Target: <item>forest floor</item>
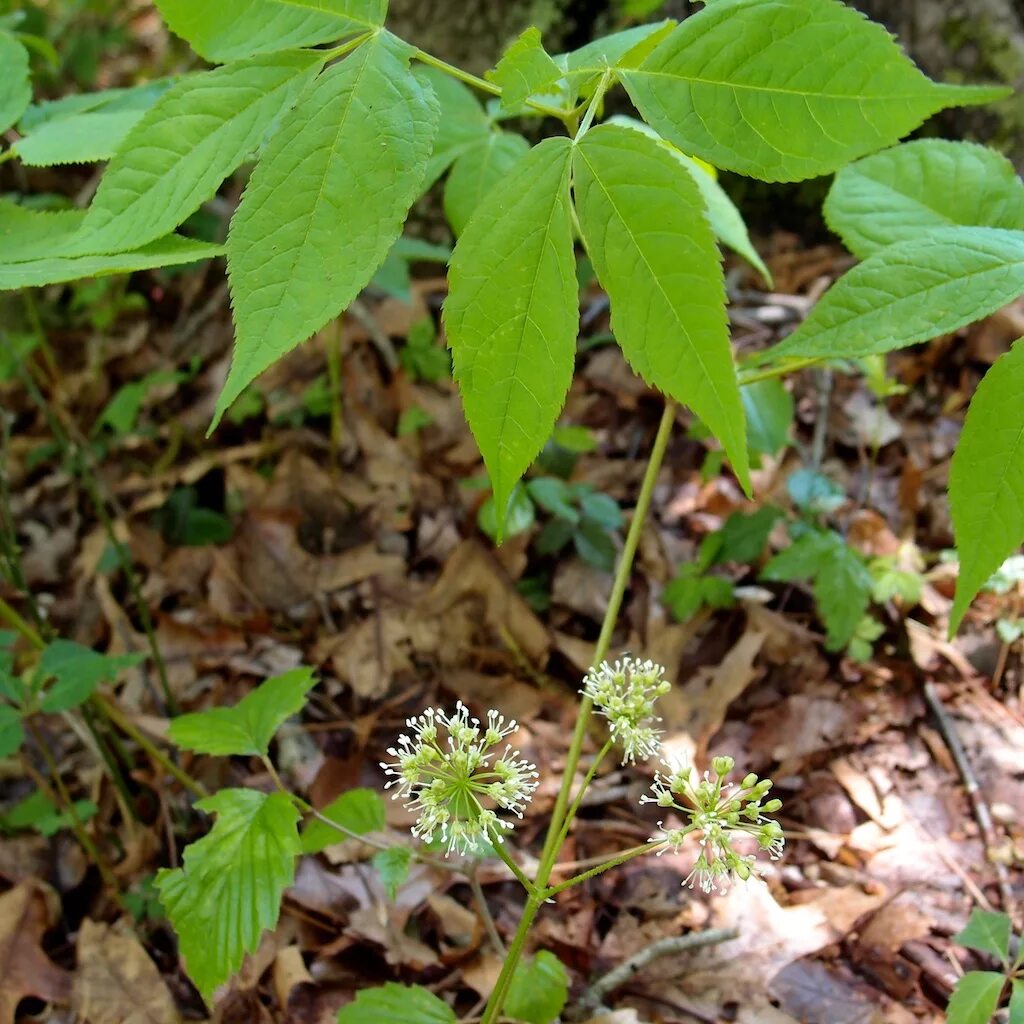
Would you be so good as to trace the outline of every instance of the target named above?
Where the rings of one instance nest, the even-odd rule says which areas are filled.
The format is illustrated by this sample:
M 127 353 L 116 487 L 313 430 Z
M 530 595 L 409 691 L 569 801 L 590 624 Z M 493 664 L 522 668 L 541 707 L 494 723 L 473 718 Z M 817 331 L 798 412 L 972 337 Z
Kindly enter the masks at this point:
M 654 961 L 608 997 L 607 1024 L 736 1021 L 761 1024 L 899 1024 L 938 1021 L 958 975 L 985 964 L 950 941 L 976 906 L 1019 914 L 1024 898 L 1024 721 L 1019 577 L 979 597 L 957 638 L 945 637 L 956 568 L 940 555 L 953 545 L 944 482 L 966 403 L 983 371 L 1024 329 L 1024 305 L 1015 306 L 963 333 L 889 359 L 889 379 L 907 389 L 880 400 L 859 372 L 806 371 L 791 380 L 796 425 L 754 474 L 756 501 L 747 502 L 727 470 L 708 473 L 707 450 L 679 416 L 612 648 L 660 661 L 675 687 L 662 706 L 666 750 L 702 765 L 719 752 L 775 782 L 788 849 L 759 881 L 710 897 L 680 886 L 692 866 L 686 855 L 639 859 L 562 895 L 541 916 L 531 939 L 569 966 L 574 1001 L 618 963 L 661 938 L 735 926 L 738 939 Z M 319 807 L 353 786 L 381 787 L 379 763 L 408 714 L 460 699 L 519 719 L 518 747 L 539 766 L 542 786 L 509 843 L 526 865 L 538 853 L 612 577 L 569 545 L 552 554 L 536 547 L 548 513 L 497 549 L 476 522 L 487 488 L 442 347 L 423 326 L 437 323 L 445 280 L 421 266 L 408 300 L 369 293 L 353 315 L 277 364 L 210 440 L 204 436 L 229 358 L 231 332 L 222 265 L 176 275 L 138 274 L 128 282 L 53 288 L 35 297 L 48 346 L 26 360 L 39 390 L 34 398 L 13 366 L 0 394 L 9 429 L 3 467 L 26 583 L 48 628 L 109 653 L 147 651 L 139 600 L 149 609 L 174 700 L 183 711 L 236 702 L 260 679 L 302 663 L 317 666 L 320 682 L 273 752 L 284 778 Z M 172 1020 L 328 1022 L 359 988 L 389 979 L 425 984 L 473 1017 L 501 965 L 463 877 L 418 864 L 392 902 L 367 864 L 373 848 L 351 840 L 302 859 L 278 927 L 209 1011 L 186 978 L 148 882 L 204 829 L 192 797 L 128 740 L 123 749 L 126 791 L 117 790 L 76 713 L 45 720 L 23 763 L 0 763 L 0 1024 L 17 1018 L 61 1021 Z M 585 284 L 578 372 L 561 423 L 579 428 L 545 458 L 552 468 L 632 509 L 662 406 L 610 345 L 604 296 Z M 765 560 L 788 543 L 785 523 L 801 516 L 792 481 L 798 471 L 831 482 L 818 513 L 858 551 L 919 577 L 914 599 L 892 596 L 872 608 L 878 626 L 860 660 L 828 650 L 809 587 L 759 579 Z M 729 268 L 734 338 L 741 354 L 783 336 L 849 260 L 840 249 L 778 232 L 759 246 L 774 276 L 773 292 L 737 262 Z M 733 512 L 781 509 L 761 554 L 714 570 L 735 586 L 733 604 L 676 621 L 662 599 L 665 586 Z M 647 840 L 658 812 L 638 805 L 654 766 L 602 768 L 562 855 L 573 866 Z M 134 919 L 119 910 L 70 830 L 44 836 L 8 817 L 46 771 L 39 744 L 49 750 L 71 797 L 95 805 L 87 830 L 131 901 Z M 138 730 L 163 745 L 169 713 L 149 660 L 105 690 Z M 206 786 L 271 786 L 258 760 L 185 757 L 182 765 Z M 496 860 L 477 872 L 499 932 L 509 938 L 520 908 L 519 889 Z M 140 591 L 134 594 L 101 517 L 129 554 Z M 598 565 L 621 540 L 621 528 L 582 552 Z M 408 812 L 388 800 L 388 831 L 407 836 Z M 340 402 L 332 401 L 332 352 L 340 355 Z M 28 616 L 25 596 L 8 587 L 0 596 Z M 992 819 L 980 830 L 973 787 Z M 111 987 L 111 963 L 132 983 Z

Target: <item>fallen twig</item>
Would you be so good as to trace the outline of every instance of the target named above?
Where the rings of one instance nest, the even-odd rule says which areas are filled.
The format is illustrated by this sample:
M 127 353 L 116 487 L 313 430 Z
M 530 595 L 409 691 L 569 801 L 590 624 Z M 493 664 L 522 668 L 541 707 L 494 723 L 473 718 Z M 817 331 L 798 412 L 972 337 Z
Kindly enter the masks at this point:
M 658 940 L 640 950 L 621 964 L 593 983 L 587 990 L 581 1000 L 581 1004 L 587 1011 L 600 1009 L 605 997 L 628 982 L 641 970 L 656 960 L 667 956 L 687 952 L 733 940 L 739 936 L 738 928 L 723 928 L 691 933 Z
M 940 732 L 949 749 L 971 803 L 979 828 L 988 861 L 993 865 L 1004 912 L 1015 921 L 1015 905 L 1005 864 L 993 857 L 992 852 L 996 844 L 996 831 L 989 807 L 968 759 L 954 722 L 946 710 L 933 683 L 927 680 L 923 687 L 925 699 L 935 718 Z

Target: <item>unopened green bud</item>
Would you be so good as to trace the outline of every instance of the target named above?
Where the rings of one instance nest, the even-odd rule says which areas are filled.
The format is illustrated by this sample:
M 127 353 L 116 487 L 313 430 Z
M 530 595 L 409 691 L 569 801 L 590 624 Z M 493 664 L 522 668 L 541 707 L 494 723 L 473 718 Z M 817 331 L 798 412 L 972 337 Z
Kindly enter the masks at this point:
M 729 774 L 733 769 L 735 765 L 735 760 L 729 756 L 721 756 L 713 759 L 712 763 L 712 767 L 719 778 L 723 778 Z

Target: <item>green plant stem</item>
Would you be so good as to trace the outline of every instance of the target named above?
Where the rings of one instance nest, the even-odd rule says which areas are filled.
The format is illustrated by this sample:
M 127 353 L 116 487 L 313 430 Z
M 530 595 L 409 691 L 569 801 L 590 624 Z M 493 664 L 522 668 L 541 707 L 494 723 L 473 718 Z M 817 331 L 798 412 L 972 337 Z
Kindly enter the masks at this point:
M 2 598 L 0 598 L 0 620 L 4 621 L 25 638 L 31 646 L 37 650 L 42 650 L 45 646 L 45 642 L 38 632 L 11 606 Z
M 501 87 L 473 74 L 446 62 L 424 50 L 417 48 L 413 54 L 417 60 L 492 96 L 499 97 L 503 94 Z M 528 99 L 524 103 L 538 112 L 565 122 L 576 112 L 553 107 Z
M 757 369 L 746 371 L 740 369 L 738 376 L 738 382 L 741 387 L 767 380 L 781 377 L 818 364 L 823 361 L 821 357 L 809 357 L 767 367 L 762 370 Z
M 205 787 L 189 775 L 151 742 L 142 733 L 110 698 L 97 694 L 93 698 L 96 708 L 122 732 L 138 745 L 149 758 L 175 779 L 187 790 L 200 799 L 209 795 Z
M 631 572 L 640 537 L 667 447 L 676 413 L 676 403 L 667 399 L 642 482 L 636 505 L 617 568 L 612 590 L 591 664 L 599 664 L 608 652 Z M 544 891 L 561 847 L 560 839 L 567 815 L 571 790 L 587 732 L 587 726 L 593 704 L 583 695 L 565 765 L 562 783 L 553 811 L 534 886 L 536 890 Z M 528 932 L 541 905 L 536 894 L 530 896 L 493 991 L 481 1018 L 481 1024 L 497 1024 L 511 980 L 522 953 Z M 592 874 L 586 873 L 556 887 L 558 892 Z M 593 870 L 594 874 L 615 864 L 609 863 Z M 630 855 L 655 848 L 653 843 Z
M 613 747 L 613 741 L 609 738 L 595 757 L 588 771 L 581 784 L 574 800 L 567 812 L 556 844 L 560 850 L 567 836 L 572 823 L 582 803 L 583 798 L 601 763 Z
M 325 62 L 341 58 L 361 45 L 374 35 L 375 31 L 367 31 L 323 54 Z
M 658 843 L 649 843 L 629 849 L 594 867 L 554 886 L 547 888 L 540 894 L 546 899 L 577 885 L 637 857 L 651 853 L 656 853 L 664 849 L 668 845 L 662 841 Z
M 597 110 L 611 81 L 610 72 L 605 72 L 601 78 L 588 105 L 582 121 L 578 124 L 574 133 L 574 142 L 578 143 L 590 128 L 596 115 Z
M 53 803 L 62 809 L 68 816 L 72 830 L 86 854 L 96 866 L 105 885 L 110 889 L 112 897 L 121 909 L 125 909 L 121 898 L 119 885 L 113 871 L 88 833 L 79 817 L 70 794 L 64 784 L 57 764 L 51 752 L 48 744 L 30 720 L 26 718 L 25 725 L 45 761 L 55 787 L 56 793 L 46 784 L 45 780 L 33 770 L 27 756 L 22 759 L 26 769 L 44 794 Z

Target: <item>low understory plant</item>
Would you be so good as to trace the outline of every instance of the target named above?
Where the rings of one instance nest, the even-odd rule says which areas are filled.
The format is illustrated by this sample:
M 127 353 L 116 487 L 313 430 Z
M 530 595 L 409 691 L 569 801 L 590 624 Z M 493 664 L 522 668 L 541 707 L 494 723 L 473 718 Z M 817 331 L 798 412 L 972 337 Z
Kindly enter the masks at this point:
M 504 743 L 514 728 L 494 712 L 477 721 L 463 705 L 414 714 L 383 769 L 418 816 L 418 846 L 380 849 L 376 865 L 391 889 L 413 858 L 445 853 L 498 855 L 524 888 L 524 909 L 481 1021 L 525 1014 L 533 976 L 559 976 L 547 956 L 523 961 L 533 920 L 559 891 L 634 857 L 696 846 L 690 883 L 709 891 L 756 868 L 751 847 L 778 856 L 782 838 L 765 780 L 726 781 L 734 765 L 724 756 L 699 775 L 693 766 L 665 765 L 648 799 L 664 812 L 657 836 L 572 879 L 553 884 L 552 872 L 590 779 L 613 748 L 630 763 L 657 750 L 655 701 L 665 685 L 661 669 L 643 660 L 607 661 L 643 525 L 680 406 L 689 407 L 720 446 L 742 490 L 751 494 L 750 439 L 742 391 L 815 365 L 858 365 L 874 374 L 884 353 L 959 330 L 1024 293 L 1024 185 L 999 153 L 967 143 L 900 140 L 943 107 L 1007 100 L 1007 89 L 937 83 L 922 75 L 887 32 L 838 0 L 713 0 L 688 19 L 635 26 L 561 55 L 548 54 L 536 29 L 524 31 L 483 79 L 460 70 L 386 29 L 387 0 L 156 0 L 169 27 L 214 67 L 131 88 L 31 105 L 30 56 L 15 24 L 0 27 L 0 132 L 15 128 L 0 158 L 34 166 L 109 160 L 88 208 L 42 212 L 14 198 L 0 199 L 0 289 L 21 289 L 226 256 L 236 334 L 233 361 L 215 410 L 212 431 L 263 370 L 341 315 L 385 268 L 392 291 L 408 286 L 401 234 L 411 205 L 445 174 L 445 210 L 456 236 L 442 321 L 466 415 L 489 474 L 498 541 L 519 482 L 551 437 L 573 377 L 579 323 L 577 243 L 610 299 L 612 334 L 632 368 L 666 400 L 623 546 L 536 871 L 525 873 L 503 840 L 537 784 L 533 767 Z M 347 794 L 344 806 L 316 811 L 284 787 L 269 755 L 273 733 L 304 704 L 314 677 L 306 668 L 267 681 L 237 705 L 175 718 L 170 735 L 181 748 L 209 755 L 260 757 L 276 790 L 223 789 L 196 804 L 217 820 L 156 883 L 192 977 L 207 999 L 274 924 L 297 858 L 335 834 L 369 836 L 384 822 L 372 799 Z M 860 263 L 838 279 L 792 335 L 738 363 L 730 344 L 719 242 L 767 275 L 738 212 L 717 180 L 718 168 L 774 183 L 836 173 L 824 213 Z M 1024 537 L 1024 342 L 996 361 L 975 394 L 951 470 L 950 493 L 961 568 L 950 628 L 955 630 L 975 593 Z M 367 990 L 339 1016 L 342 1021 L 450 1021 L 454 1011 L 426 989 Z M 237 169 L 253 166 L 223 245 L 178 232 Z M 426 343 L 404 350 L 407 372 L 428 378 L 445 369 Z M 608 740 L 579 779 L 593 713 L 607 719 Z M 622 88 L 639 117 L 605 117 L 606 101 Z M 793 537 L 793 548 L 837 543 L 823 530 Z M 536 146 L 506 125 L 532 119 Z M 557 997 L 537 1015 L 550 1020 L 562 1010 Z

